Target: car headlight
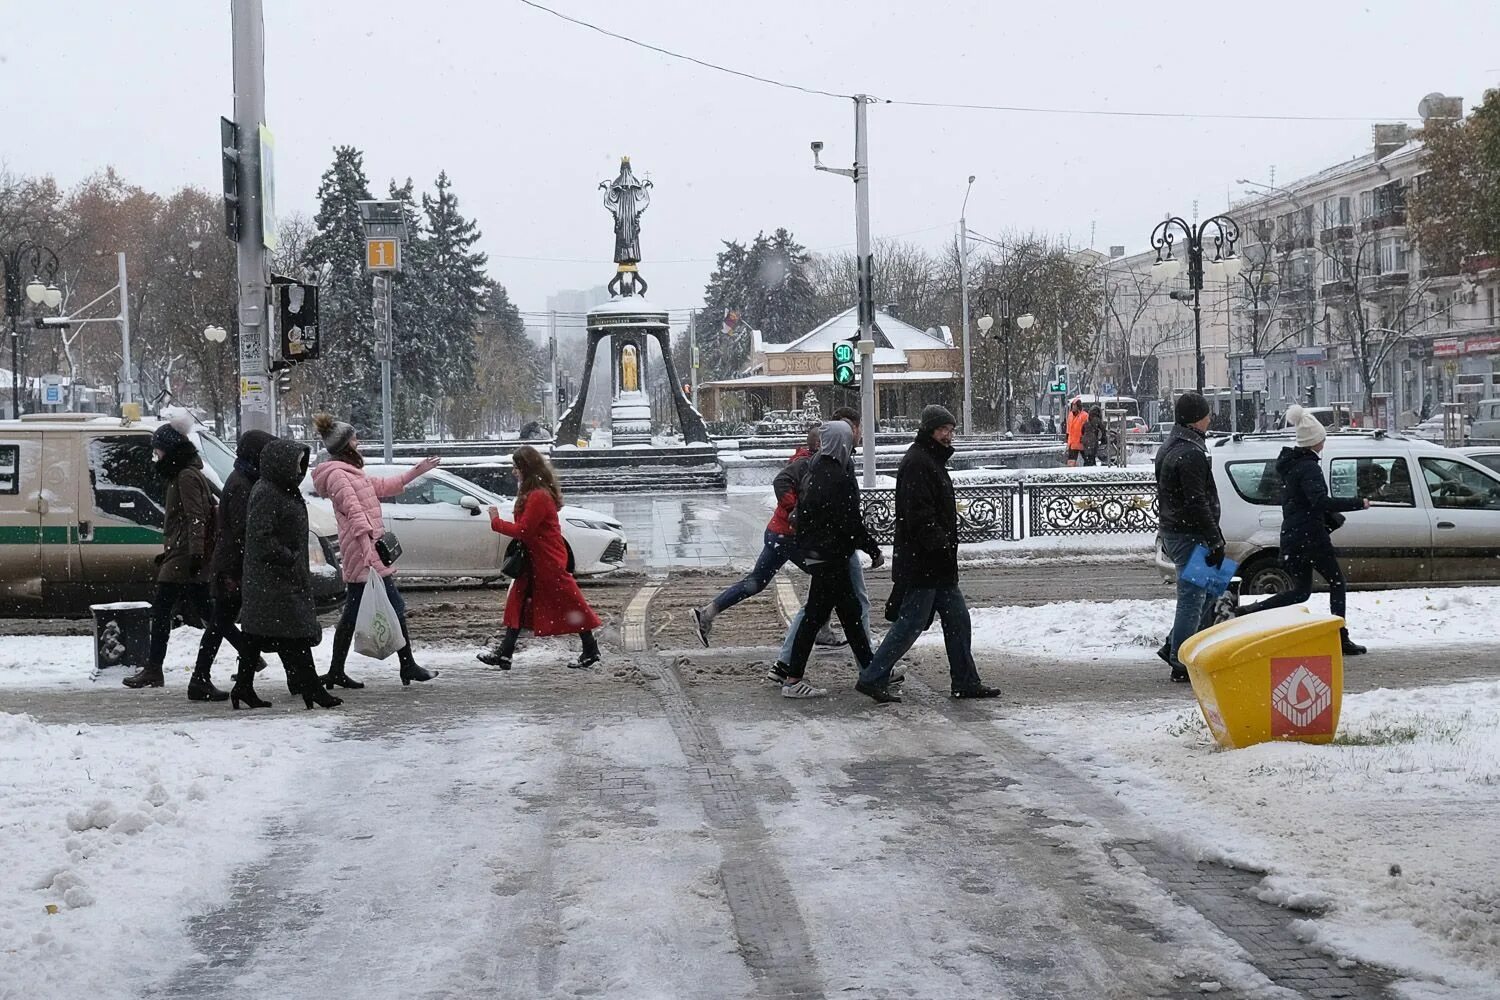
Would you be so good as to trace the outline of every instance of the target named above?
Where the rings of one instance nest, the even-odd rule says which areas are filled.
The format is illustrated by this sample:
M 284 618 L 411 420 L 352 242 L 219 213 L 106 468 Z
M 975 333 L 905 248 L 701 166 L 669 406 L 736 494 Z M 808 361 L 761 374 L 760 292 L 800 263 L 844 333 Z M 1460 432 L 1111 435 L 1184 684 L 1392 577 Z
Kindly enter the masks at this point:
M 607 523 L 595 521 L 580 518 L 568 517 L 568 523 L 580 528 L 604 531 L 609 531 L 614 530 Z
M 329 566 L 325 551 L 321 540 L 315 532 L 308 530 L 308 559 L 310 568 L 325 567 Z

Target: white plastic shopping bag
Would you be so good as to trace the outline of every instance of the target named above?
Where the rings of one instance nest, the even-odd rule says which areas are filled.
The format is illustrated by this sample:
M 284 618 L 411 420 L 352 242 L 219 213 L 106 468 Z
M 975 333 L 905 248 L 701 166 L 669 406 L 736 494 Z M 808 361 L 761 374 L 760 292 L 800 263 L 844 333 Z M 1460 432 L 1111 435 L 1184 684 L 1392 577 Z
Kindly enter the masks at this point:
M 397 615 L 387 595 L 382 578 L 375 569 L 371 567 L 357 614 L 353 643 L 354 650 L 361 655 L 377 659 L 385 659 L 402 649 L 406 644 Z

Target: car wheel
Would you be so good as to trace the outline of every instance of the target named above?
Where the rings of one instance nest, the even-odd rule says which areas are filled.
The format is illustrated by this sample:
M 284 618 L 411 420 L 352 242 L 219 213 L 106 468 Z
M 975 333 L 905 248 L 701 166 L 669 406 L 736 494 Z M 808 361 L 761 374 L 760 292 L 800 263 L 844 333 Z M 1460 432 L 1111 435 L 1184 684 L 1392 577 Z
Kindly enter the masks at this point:
M 570 544 L 565 541 L 565 546 L 567 554 L 567 571 L 570 576 L 575 573 L 575 559 L 573 550 Z
M 1257 560 L 1244 570 L 1241 575 L 1243 580 L 1243 593 L 1248 595 L 1267 596 L 1285 592 L 1293 587 L 1293 582 L 1290 576 L 1274 557 Z

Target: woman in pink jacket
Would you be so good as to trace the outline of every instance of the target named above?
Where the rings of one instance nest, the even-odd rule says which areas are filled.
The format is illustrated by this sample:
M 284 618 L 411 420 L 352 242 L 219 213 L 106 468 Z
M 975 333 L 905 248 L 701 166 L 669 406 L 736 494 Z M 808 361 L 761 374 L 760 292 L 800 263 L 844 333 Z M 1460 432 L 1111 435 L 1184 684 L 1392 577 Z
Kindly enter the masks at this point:
M 430 456 L 399 476 L 373 477 L 366 475 L 353 426 L 322 412 L 315 417 L 315 426 L 328 452 L 328 458 L 318 464 L 311 475 L 318 494 L 332 501 L 337 522 L 343 576 L 347 587 L 346 603 L 334 636 L 332 658 L 329 673 L 320 678 L 325 687 L 364 688 L 364 684 L 347 676 L 345 664 L 353 637 L 358 612 L 371 567 L 379 574 L 408 643 L 398 652 L 402 685 L 430 680 L 439 674 L 420 667 L 414 659 L 407 624 L 404 602 L 392 579 L 397 567 L 383 564 L 374 544 L 385 532 L 379 498 L 399 495 L 408 484 L 439 465 L 439 459 Z

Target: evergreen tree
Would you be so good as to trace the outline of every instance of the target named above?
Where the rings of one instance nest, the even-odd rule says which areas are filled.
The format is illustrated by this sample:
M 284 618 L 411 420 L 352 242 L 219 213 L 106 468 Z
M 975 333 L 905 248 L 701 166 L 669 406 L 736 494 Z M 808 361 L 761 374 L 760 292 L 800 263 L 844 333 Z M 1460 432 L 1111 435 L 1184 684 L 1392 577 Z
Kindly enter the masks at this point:
M 441 171 L 435 183 L 436 195 L 422 197 L 431 259 L 430 284 L 436 296 L 434 319 L 444 346 L 437 375 L 439 388 L 446 393 L 456 393 L 472 385 L 473 333 L 479 318 L 484 297 L 491 287 L 484 271 L 488 256 L 472 248 L 482 236 L 476 222 L 461 215 L 446 172 Z M 502 286 L 493 284 L 508 307 L 513 310 Z
M 365 415 L 365 423 L 355 424 L 362 432 L 370 433 L 369 414 L 373 413 L 378 427 L 379 371 L 375 353 L 370 281 L 364 270 L 365 241 L 358 203 L 371 197 L 362 162 L 362 154 L 352 146 L 335 146 L 333 163 L 323 175 L 318 191 L 319 207 L 314 223 L 316 233 L 307 244 L 306 264 L 329 269 L 319 300 L 322 359 L 312 365 L 319 403 L 336 412 Z
M 726 241 L 705 290 L 705 307 L 699 316 L 697 329 L 701 366 L 700 377 L 704 380 L 729 377 L 741 371 L 748 359 L 751 328 L 760 329 L 767 343 L 789 343 L 806 333 L 822 319 L 816 312 L 816 294 L 809 276 L 809 258 L 805 249 L 785 228 L 778 228 L 770 237 L 760 232 L 748 247 L 736 241 Z M 731 332 L 725 333 L 725 313 L 738 314 Z

